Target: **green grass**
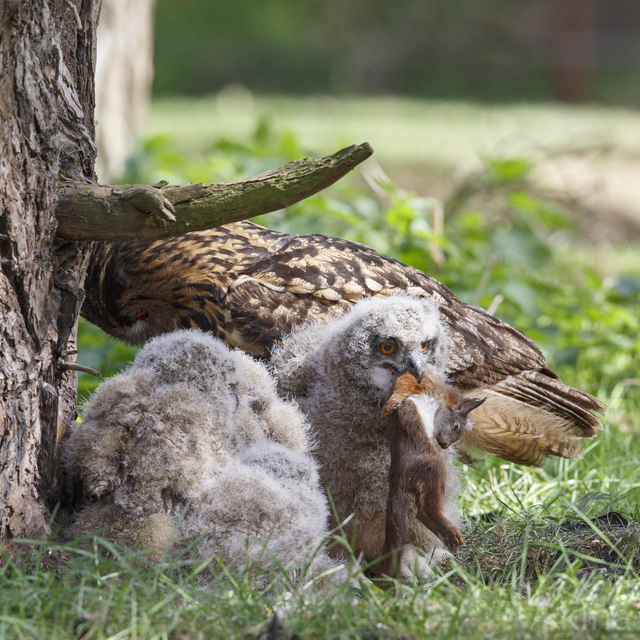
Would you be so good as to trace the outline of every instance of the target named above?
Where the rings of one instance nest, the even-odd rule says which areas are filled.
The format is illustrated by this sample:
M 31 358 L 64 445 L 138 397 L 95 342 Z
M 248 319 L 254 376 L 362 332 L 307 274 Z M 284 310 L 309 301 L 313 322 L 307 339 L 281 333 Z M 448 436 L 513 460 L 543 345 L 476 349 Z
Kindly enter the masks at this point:
M 483 636 L 512 638 L 635 637 L 640 633 L 640 542 L 640 522 L 636 506 L 640 485 L 636 464 L 640 446 L 630 437 L 607 430 L 580 461 L 553 461 L 543 470 L 528 470 L 491 460 L 487 468 L 469 471 L 463 505 L 467 511 L 465 533 L 467 544 L 454 559 L 437 569 L 435 580 L 419 585 L 398 584 L 385 592 L 367 581 L 313 594 L 291 588 L 284 573 L 272 573 L 267 587 L 258 591 L 245 576 L 219 568 L 210 584 L 197 580 L 202 570 L 187 558 L 154 563 L 141 554 L 114 546 L 99 538 L 75 545 L 39 544 L 20 562 L 6 561 L 0 568 L 0 638 L 266 638 L 275 613 L 279 615 L 282 639 L 297 634 L 301 638 L 478 638 Z
M 399 585 L 385 592 L 367 583 L 310 596 L 291 588 L 285 574 L 272 575 L 272 588 L 255 590 L 245 576 L 220 569 L 211 584 L 202 584 L 188 558 L 154 563 L 134 552 L 116 548 L 98 538 L 86 548 L 48 544 L 37 546 L 33 555 L 0 567 L 0 638 L 269 638 L 274 611 L 280 616 L 280 638 L 494 638 L 638 637 L 640 633 L 640 378 L 640 242 L 631 235 L 619 243 L 591 242 L 574 201 L 542 194 L 534 178 L 543 158 L 535 149 L 537 143 L 560 147 L 606 141 L 618 156 L 633 164 L 640 155 L 640 116 L 628 111 L 545 106 L 495 107 L 400 100 L 256 99 L 251 107 L 227 99 L 165 100 L 153 106 L 149 131 L 173 130 L 174 139 L 156 135 L 147 138 L 133 157 L 125 179 L 152 182 L 165 177 L 175 182 L 235 179 L 311 153 L 329 153 L 342 144 L 370 140 L 382 164 L 389 162 L 429 176 L 455 166 L 461 176 L 447 197 L 444 235 L 434 235 L 433 201 L 385 184 L 386 195 L 374 195 L 357 175 L 296 206 L 260 219 L 267 225 L 290 232 L 316 231 L 364 242 L 436 276 L 462 298 L 487 307 L 502 295 L 496 314 L 534 337 L 564 381 L 597 395 L 609 405 L 602 432 L 587 444 L 583 460 L 550 460 L 543 469 L 528 469 L 491 458 L 464 472 L 466 487 L 462 497 L 467 545 L 425 585 Z M 79 360 L 110 375 L 126 364 L 136 350 L 114 342 L 84 322 L 79 335 Z M 444 251 L 445 263 L 438 266 L 431 254 L 434 241 Z M 81 391 L 86 395 L 95 382 L 81 375 Z

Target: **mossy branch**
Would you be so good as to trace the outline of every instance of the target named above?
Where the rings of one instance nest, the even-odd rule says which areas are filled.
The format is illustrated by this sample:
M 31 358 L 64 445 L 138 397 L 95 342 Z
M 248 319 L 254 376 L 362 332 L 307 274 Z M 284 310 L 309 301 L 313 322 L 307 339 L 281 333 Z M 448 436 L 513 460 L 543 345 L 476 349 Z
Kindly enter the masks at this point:
M 155 185 L 126 185 L 110 186 L 76 183 L 63 183 L 56 194 L 57 236 L 76 241 L 111 240 L 147 241 L 184 234 L 190 231 L 202 230 L 245 219 L 289 206 L 306 198 L 331 185 L 371 155 L 373 151 L 368 143 L 345 148 L 326 158 L 297 160 L 262 174 L 238 181 L 209 184 L 189 184 L 168 187 L 165 182 Z

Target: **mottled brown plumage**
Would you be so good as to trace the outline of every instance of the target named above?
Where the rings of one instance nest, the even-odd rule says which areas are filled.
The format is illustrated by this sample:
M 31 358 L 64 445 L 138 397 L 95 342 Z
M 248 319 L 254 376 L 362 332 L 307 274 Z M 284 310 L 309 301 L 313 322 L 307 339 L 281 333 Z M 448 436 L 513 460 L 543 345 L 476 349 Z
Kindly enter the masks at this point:
M 483 396 L 491 392 L 482 412 L 494 427 L 493 439 L 481 446 L 516 462 L 540 465 L 548 455 L 579 456 L 574 439 L 593 436 L 602 425 L 593 412 L 602 412 L 604 407 L 597 399 L 561 383 L 533 342 L 521 332 L 475 306 L 460 302 L 447 287 L 416 269 L 382 255 L 364 245 L 319 234 L 287 235 L 245 221 L 166 240 L 140 244 L 94 244 L 85 286 L 87 295 L 81 314 L 110 334 L 129 343 L 140 343 L 153 336 L 176 329 L 193 327 L 213 332 L 217 336 L 255 356 L 268 358 L 273 345 L 285 334 L 309 319 L 323 320 L 346 311 L 355 302 L 364 297 L 403 291 L 427 297 L 437 303 L 452 342 L 447 373 L 457 386 L 472 396 L 481 387 Z M 515 433 L 517 445 L 504 445 L 504 439 Z

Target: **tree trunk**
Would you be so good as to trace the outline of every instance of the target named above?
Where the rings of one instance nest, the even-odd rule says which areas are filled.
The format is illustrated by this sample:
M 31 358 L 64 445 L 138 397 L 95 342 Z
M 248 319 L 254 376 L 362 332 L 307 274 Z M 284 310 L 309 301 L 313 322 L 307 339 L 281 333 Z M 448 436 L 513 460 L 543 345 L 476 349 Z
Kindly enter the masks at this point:
M 125 161 L 132 150 L 136 135 L 142 127 L 149 102 L 153 73 L 153 20 L 155 0 L 103 0 L 98 36 L 96 72 L 96 138 L 98 149 L 96 168 L 99 181 L 105 183 L 121 176 L 125 167 Z
M 33 537 L 48 533 L 50 514 L 60 494 L 57 476 L 57 450 L 63 429 L 76 412 L 76 374 L 59 365 L 75 358 L 75 329 L 82 296 L 82 283 L 86 269 L 86 246 L 55 240 L 54 193 L 61 180 L 92 182 L 95 153 L 93 116 L 96 29 L 101 0 L 0 0 L 0 238 L 1 260 L 0 287 L 0 538 Z

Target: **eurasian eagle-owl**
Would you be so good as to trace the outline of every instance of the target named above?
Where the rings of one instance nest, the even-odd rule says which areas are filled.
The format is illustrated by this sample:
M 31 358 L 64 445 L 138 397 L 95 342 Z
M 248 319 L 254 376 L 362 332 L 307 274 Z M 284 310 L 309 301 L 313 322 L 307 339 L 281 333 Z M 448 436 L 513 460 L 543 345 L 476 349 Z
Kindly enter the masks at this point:
M 431 277 L 363 245 L 318 234 L 289 236 L 248 222 L 240 222 L 174 238 L 147 243 L 94 243 L 85 287 L 87 295 L 81 313 L 111 335 L 134 344 L 161 333 L 191 327 L 212 332 L 232 346 L 238 346 L 254 356 L 268 359 L 273 346 L 286 334 L 310 320 L 323 320 L 345 313 L 357 301 L 370 296 L 385 296 L 402 291 L 428 298 L 437 305 L 452 344 L 446 371 L 454 385 L 465 391 L 477 391 L 488 400 L 474 414 L 474 423 L 484 425 L 482 448 L 508 460 L 524 464 L 541 465 L 550 454 L 576 459 L 582 454 L 576 439 L 593 436 L 602 425 L 593 412 L 603 412 L 605 406 L 592 396 L 563 384 L 547 366 L 545 358 L 527 336 L 480 308 L 458 300 L 449 289 Z
M 263 569 L 274 564 L 309 563 L 312 573 L 333 566 L 325 553 L 316 551 L 326 533 L 328 507 L 318 483 L 317 466 L 309 454 L 308 424 L 294 405 L 278 398 L 274 381 L 264 366 L 239 351 L 231 351 L 220 340 L 195 330 L 180 331 L 153 339 L 137 355 L 132 367 L 102 383 L 83 410 L 84 421 L 75 425 L 65 447 L 65 465 L 76 503 L 77 518 L 66 533 L 70 537 L 99 532 L 124 545 L 140 544 L 158 551 L 181 552 L 192 544 L 201 561 L 217 553 L 226 561 Z
M 388 494 L 389 448 L 386 431 L 392 417 L 382 415 L 382 410 L 391 395 L 398 377 L 408 372 L 420 378 L 424 369 L 442 375 L 448 362 L 449 340 L 436 305 L 428 300 L 403 294 L 360 301 L 347 314 L 328 323 L 311 323 L 285 338 L 272 354 L 271 365 L 277 378 L 280 393 L 295 400 L 310 421 L 316 446 L 313 453 L 320 465 L 321 482 L 336 508 L 332 527 L 354 514 L 345 524 L 345 532 L 353 540 L 356 555 L 362 553 L 366 561 L 373 561 L 382 551 L 385 535 L 385 514 Z M 417 519 L 415 505 L 408 512 L 407 527 L 408 537 L 416 546 L 439 559 L 443 554 L 441 542 Z M 445 502 L 443 511 L 448 520 L 454 523 L 458 520 L 456 502 L 460 485 L 452 461 L 453 451 L 443 452 L 449 468 Z M 416 561 L 415 554 L 404 553 L 403 559 L 407 565 Z M 418 571 L 423 575 L 430 573 L 426 562 L 420 561 Z

